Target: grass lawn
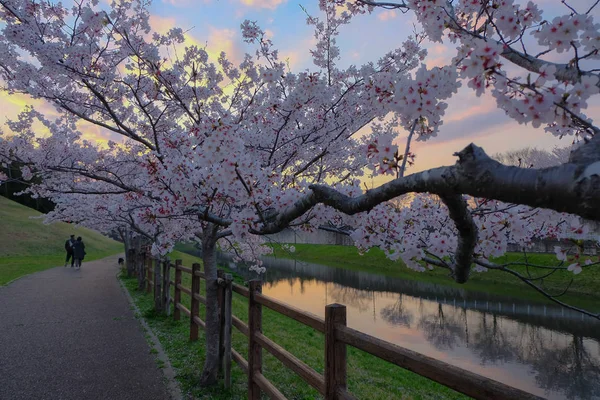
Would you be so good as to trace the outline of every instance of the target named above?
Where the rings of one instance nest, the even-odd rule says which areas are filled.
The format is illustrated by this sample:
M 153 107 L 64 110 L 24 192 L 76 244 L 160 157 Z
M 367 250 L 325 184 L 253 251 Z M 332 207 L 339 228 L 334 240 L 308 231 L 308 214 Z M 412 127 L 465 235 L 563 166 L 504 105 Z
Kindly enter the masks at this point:
M 200 388 L 197 384 L 202 368 L 204 357 L 204 346 L 202 329 L 199 342 L 189 342 L 189 320 L 184 315 L 180 321 L 153 312 L 153 296 L 137 290 L 137 279 L 122 278 L 140 310 L 159 339 L 177 372 L 177 378 L 185 393 L 189 393 L 199 399 L 246 399 L 247 377 L 234 362 L 232 369 L 233 388 L 227 391 L 221 386 L 210 389 Z M 447 388 L 360 351 L 350 347 L 348 347 L 348 374 L 349 390 L 359 398 L 378 400 L 391 399 L 461 399 L 465 397 Z M 324 338 L 322 334 L 295 321 L 263 307 L 263 333 L 320 373 L 323 373 L 324 359 Z M 288 399 L 316 399 L 321 398 L 317 391 L 312 388 L 267 352 L 263 351 L 264 374 Z M 247 299 L 234 293 L 232 304 L 234 314 L 247 323 Z M 233 328 L 233 347 L 247 359 L 247 338 Z M 172 260 L 180 258 L 185 266 L 190 267 L 192 263 L 201 261 L 189 255 L 176 252 L 170 255 Z M 191 276 L 183 273 L 183 286 L 191 288 Z M 182 302 L 189 308 L 190 298 L 182 292 Z M 205 310 L 201 304 L 200 313 L 202 319 Z M 201 282 L 201 291 L 204 292 L 204 282 Z M 237 281 L 241 283 L 241 278 L 236 277 Z
M 0 219 L 1 223 L 0 236 L 0 285 L 4 285 L 18 277 L 64 264 L 65 257 L 64 242 L 68 239 L 70 234 L 82 237 L 86 247 L 86 261 L 90 261 L 103 258 L 123 251 L 123 245 L 92 230 L 65 223 L 43 224 L 43 218 L 33 218 L 41 215 L 39 212 L 0 196 Z
M 294 254 L 282 249 L 280 245 L 273 245 L 274 257 L 291 258 L 303 261 L 351 270 L 364 271 L 403 279 L 425 281 L 464 289 L 512 296 L 528 300 L 539 301 L 549 301 L 515 277 L 507 273 L 499 271 L 490 271 L 482 273 L 474 273 L 466 284 L 458 284 L 449 279 L 447 270 L 436 268 L 431 271 L 419 272 L 408 269 L 402 262 L 389 260 L 380 249 L 374 248 L 365 254 L 361 256 L 355 247 L 349 246 L 301 244 L 296 244 Z M 584 270 L 581 274 L 575 275 L 567 271 L 559 271 L 543 280 L 544 287 L 552 293 L 560 293 L 572 278 L 573 280 L 567 295 L 560 298 L 567 303 L 594 310 L 600 310 L 600 266 L 596 266 Z M 528 254 L 529 263 L 540 265 L 556 265 L 556 258 L 551 254 Z M 497 263 L 510 261 L 514 262 L 523 260 L 523 254 L 510 253 L 505 256 L 497 259 Z M 526 268 L 521 266 L 517 266 L 512 268 L 525 274 Z

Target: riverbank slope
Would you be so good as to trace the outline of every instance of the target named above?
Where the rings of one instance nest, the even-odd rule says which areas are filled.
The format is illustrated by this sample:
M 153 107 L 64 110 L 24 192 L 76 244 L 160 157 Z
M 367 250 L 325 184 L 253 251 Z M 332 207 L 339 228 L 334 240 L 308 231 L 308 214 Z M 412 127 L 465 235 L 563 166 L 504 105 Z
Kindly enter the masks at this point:
M 108 256 L 124 252 L 123 245 L 93 230 L 71 224 L 59 222 L 47 225 L 43 223 L 43 218 L 42 214 L 32 209 L 0 196 L 0 219 L 1 223 L 0 236 L 0 286 L 4 285 L 19 277 L 50 268 L 64 265 L 65 255 L 64 244 L 71 234 L 82 237 L 85 244 L 87 254 L 84 261 L 92 261 L 104 258 Z

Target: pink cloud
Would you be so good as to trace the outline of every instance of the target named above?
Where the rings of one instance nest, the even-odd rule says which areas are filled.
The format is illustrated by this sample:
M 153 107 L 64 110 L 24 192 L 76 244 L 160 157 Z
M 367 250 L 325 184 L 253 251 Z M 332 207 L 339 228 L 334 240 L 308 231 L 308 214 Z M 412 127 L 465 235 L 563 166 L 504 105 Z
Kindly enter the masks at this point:
M 279 60 L 286 61 L 291 71 L 296 71 L 313 66 L 312 62 L 310 50 L 314 48 L 317 42 L 313 35 L 312 37 L 294 43 L 290 43 L 283 49 L 279 51 Z
M 471 90 L 463 87 L 456 96 L 448 101 L 449 107 L 446 113 L 445 122 L 458 121 L 465 120 L 472 117 L 489 113 L 498 108 L 496 102 L 491 96 L 481 96 L 475 103 L 471 100 L 475 97 Z
M 198 1 L 196 0 L 162 0 L 162 3 L 181 8 L 189 7 L 193 5 L 197 5 Z M 201 0 L 201 3 L 206 4 L 210 4 L 213 0 Z
M 170 29 L 179 26 L 178 21 L 173 17 L 163 17 L 155 15 L 150 15 L 149 22 L 152 29 L 158 33 L 163 34 L 167 33 Z
M 286 1 L 284 0 L 240 0 L 240 2 L 244 5 L 248 7 L 255 8 L 264 8 L 273 10 L 275 9 L 280 5 Z
M 424 47 L 428 50 L 428 55 L 425 61 L 427 68 L 440 67 L 450 64 L 452 57 L 456 55 L 456 50 L 450 47 L 439 44 L 429 45 Z
M 382 21 L 387 21 L 396 18 L 397 14 L 395 10 L 385 10 L 377 15 L 377 18 Z
M 202 31 L 202 36 L 196 35 L 197 30 L 188 31 L 184 34 L 185 40 L 182 47 L 193 45 L 203 48 L 207 51 L 212 62 L 216 62 L 221 52 L 224 51 L 232 62 L 237 63 L 243 59 L 243 52 L 238 44 L 242 41 L 237 37 L 238 31 L 234 29 L 224 28 L 220 29 L 212 26 L 205 26 Z M 152 15 L 150 17 L 150 25 L 158 33 L 166 33 L 173 27 L 179 26 L 176 19 L 172 17 L 163 17 Z

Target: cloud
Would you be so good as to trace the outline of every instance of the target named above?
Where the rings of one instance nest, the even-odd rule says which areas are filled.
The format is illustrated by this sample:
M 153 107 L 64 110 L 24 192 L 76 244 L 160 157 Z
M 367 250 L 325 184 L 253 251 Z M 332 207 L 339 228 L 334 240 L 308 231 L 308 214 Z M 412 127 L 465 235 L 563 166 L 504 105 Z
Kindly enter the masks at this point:
M 382 21 L 387 21 L 396 18 L 397 14 L 395 10 L 387 10 L 378 14 L 377 18 Z
M 503 125 L 507 123 L 516 124 L 509 119 L 505 114 L 503 110 L 498 109 L 494 109 L 487 112 L 476 113 L 473 109 L 470 113 L 466 113 L 463 118 L 446 120 L 440 129 L 439 140 L 448 141 L 455 138 L 467 138 L 481 136 L 487 132 L 494 131 L 496 127 Z
M 116 133 L 101 127 L 85 121 L 78 121 L 77 125 L 77 129 L 82 133 L 82 139 L 90 141 L 104 147 L 106 146 L 109 140 L 111 140 L 117 143 L 123 143 L 126 139 L 125 137 Z
M 570 143 L 571 138 L 568 137 L 562 140 L 546 132 L 542 129 L 536 129 L 528 125 L 520 125 L 505 116 L 502 110 L 496 110 L 492 112 L 479 114 L 444 124 L 438 136 L 425 142 L 414 142 L 410 149 L 417 154 L 415 166 L 409 172 L 416 172 L 444 165 L 451 165 L 456 162 L 456 158 L 453 154 L 473 142 L 484 149 L 488 155 L 529 147 L 534 147 L 550 149 L 556 146 L 564 146 Z
M 274 36 L 275 36 L 273 31 L 269 29 L 264 29 L 264 34 L 266 39 L 273 40 Z
M 237 37 L 237 30 L 225 28 L 221 29 L 205 25 L 203 28 L 203 37 L 198 37 L 193 30 L 186 32 L 184 35 L 185 40 L 183 46 L 179 46 L 176 50 L 183 50 L 184 47 L 193 45 L 206 50 L 212 62 L 216 62 L 221 52 L 224 51 L 231 62 L 238 63 L 243 59 L 243 52 L 239 44 L 242 40 Z M 150 21 L 151 28 L 159 33 L 163 34 L 169 31 L 173 27 L 178 26 L 177 20 L 172 17 L 162 17 L 151 14 Z
M 297 51 L 289 50 L 291 51 L 279 51 L 279 60 L 286 62 L 287 67 L 292 71 L 296 71 L 300 63 L 303 59 L 303 56 Z
M 180 8 L 186 8 L 198 4 L 198 0 L 162 0 L 162 3 L 172 6 Z M 212 3 L 212 0 L 200 0 L 200 2 L 204 4 L 208 4 Z
M 9 120 L 16 120 L 19 114 L 23 111 L 26 106 L 33 106 L 36 110 L 44 115 L 50 120 L 55 119 L 58 115 L 56 108 L 50 103 L 44 100 L 38 99 L 34 99 L 28 95 L 22 94 L 9 94 L 4 91 L 0 91 L 0 104 L 2 107 L 3 117 L 0 121 L 0 129 L 1 129 L 8 133 L 8 128 L 3 125 Z M 48 130 L 43 126 L 35 121 L 34 126 L 35 131 L 38 136 L 44 136 L 48 134 Z
M 52 120 L 58 117 L 59 113 L 52 104 L 40 99 L 35 99 L 23 94 L 14 94 L 10 95 L 6 92 L 0 92 L 0 103 L 3 109 L 4 117 L 0 123 L 3 124 L 9 119 L 16 120 L 19 113 L 23 110 L 25 106 L 32 106 L 46 118 Z M 82 134 L 83 139 L 98 143 L 105 143 L 109 140 L 122 141 L 122 137 L 115 133 L 109 131 L 96 125 L 81 120 L 77 122 L 77 128 Z M 33 128 L 37 137 L 45 137 L 50 134 L 49 130 L 39 122 L 34 121 Z M 3 129 L 5 133 L 10 134 L 9 129 Z
M 284 0 L 240 0 L 241 3 L 246 6 L 252 8 L 262 8 L 274 10 L 280 5 L 286 1 Z
M 435 44 L 423 46 L 427 49 L 428 54 L 425 60 L 426 66 L 430 69 L 434 67 L 441 67 L 450 64 L 451 60 L 456 54 L 456 49 L 446 45 Z
M 241 39 L 238 36 L 238 31 L 233 29 L 220 29 L 213 27 L 208 27 L 209 34 L 207 40 L 206 50 L 211 58 L 215 59 L 215 62 L 222 50 L 226 53 L 229 60 L 234 63 L 238 63 L 242 61 L 245 54 L 240 46 Z
M 455 96 L 448 101 L 449 106 L 446 111 L 446 115 L 444 119 L 445 124 L 452 122 L 457 122 L 469 119 L 478 115 L 486 115 L 497 110 L 497 104 L 494 98 L 490 96 L 483 96 L 476 98 L 472 90 L 463 86 Z M 475 97 L 478 101 L 472 101 Z
M 152 30 L 158 33 L 163 34 L 167 33 L 171 28 L 179 26 L 178 21 L 173 17 L 163 17 L 155 15 L 150 15 L 149 22 Z
M 289 67 L 292 72 L 297 72 L 306 68 L 309 68 L 313 66 L 310 50 L 315 48 L 317 41 L 313 35 L 308 38 L 305 38 L 301 40 L 292 42 L 285 46 L 285 50 L 279 50 L 279 60 L 286 61 Z

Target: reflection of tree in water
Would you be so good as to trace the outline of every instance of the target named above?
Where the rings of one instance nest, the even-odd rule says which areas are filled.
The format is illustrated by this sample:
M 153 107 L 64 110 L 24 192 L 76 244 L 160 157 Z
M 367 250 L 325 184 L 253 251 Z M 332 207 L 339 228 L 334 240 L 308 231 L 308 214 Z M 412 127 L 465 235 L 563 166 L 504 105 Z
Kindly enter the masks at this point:
M 450 351 L 458 347 L 468 347 L 483 364 L 493 364 L 520 363 L 528 368 L 537 386 L 562 398 L 600 400 L 600 348 L 595 331 L 598 325 L 583 325 L 572 329 L 567 321 L 557 324 L 551 319 L 541 315 L 533 316 L 503 316 L 507 312 L 494 315 L 483 311 L 470 310 L 448 304 L 434 304 L 423 297 L 396 294 L 393 299 L 395 303 L 382 308 L 378 313 L 388 323 L 422 331 L 426 340 L 439 350 Z M 372 309 L 374 305 L 374 292 L 351 288 L 329 282 L 327 286 L 327 303 L 339 302 L 364 312 Z M 379 299 L 383 292 L 375 292 Z M 595 337 L 589 341 L 583 337 Z M 290 278 L 290 286 L 293 281 L 298 281 Z M 296 285 L 297 291 L 303 291 Z M 503 368 L 512 368 L 509 364 Z
M 474 313 L 479 320 L 469 328 L 466 309 L 460 310 L 438 304 L 436 312 L 427 312 L 423 309 L 417 328 L 423 332 L 426 339 L 438 350 L 447 351 L 459 346 L 466 346 L 476 354 L 483 364 L 516 362 L 528 366 L 534 374 L 536 385 L 550 393 L 554 392 L 563 395 L 568 399 L 579 399 L 600 400 L 600 359 L 590 344 L 586 345 L 582 336 L 573 335 L 571 340 L 564 342 L 564 334 L 553 332 L 544 328 L 520 322 L 507 320 L 501 316 L 484 313 Z M 380 315 L 389 323 L 402 325 L 406 314 L 400 299 L 397 303 L 382 310 Z M 600 346 L 596 346 L 599 352 Z
M 341 285 L 333 284 L 326 284 L 328 300 L 327 301 L 328 304 L 335 302 L 347 305 L 357 309 L 361 312 L 364 312 L 373 308 L 374 296 L 374 292 L 361 290 Z
M 484 313 L 480 313 L 481 318 L 472 336 L 472 342 L 470 348 L 477 353 L 482 364 L 502 362 L 501 363 L 509 362 L 519 357 L 518 353 L 521 347 L 515 340 L 515 335 L 507 333 L 506 329 L 502 329 L 502 324 L 497 315 L 491 315 Z
M 590 354 L 590 346 L 585 346 L 582 336 L 572 336 L 572 340 L 565 344 L 560 339 L 565 336 L 539 327 L 521 323 L 502 325 L 502 319 L 495 315 L 491 317 L 482 312 L 480 321 L 475 330 L 470 348 L 476 351 L 483 364 L 487 362 L 498 362 L 503 363 L 515 361 L 530 367 L 535 376 L 536 384 L 548 393 L 555 392 L 563 394 L 567 399 L 600 399 L 600 359 Z
M 438 304 L 438 308 L 437 313 L 433 313 L 428 315 L 422 314 L 417 326 L 424 334 L 425 338 L 435 346 L 439 350 L 450 350 L 454 348 L 458 345 L 467 341 L 467 332 L 461 319 L 456 312 L 452 312 L 444 313 L 442 304 Z
M 531 344 L 541 348 L 538 352 L 540 356 L 527 360 L 534 370 L 536 383 L 545 390 L 560 392 L 568 399 L 600 399 L 600 360 L 591 354 L 582 337 L 574 335 L 566 346 L 555 348 L 548 348 L 546 343 L 542 342 Z
M 393 325 L 397 325 L 406 327 L 410 328 L 414 317 L 413 313 L 407 309 L 403 302 L 403 295 L 399 293 L 397 302 L 390 305 L 385 306 L 380 312 L 382 318 L 389 323 Z

